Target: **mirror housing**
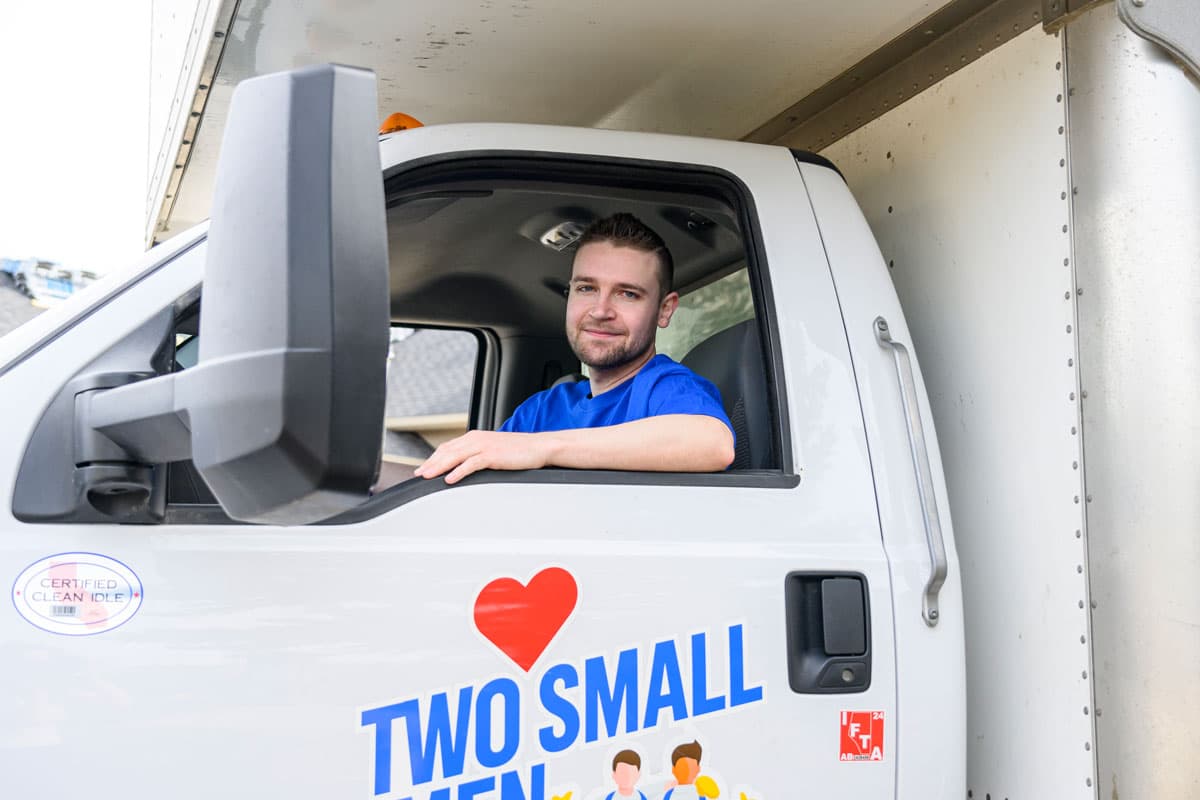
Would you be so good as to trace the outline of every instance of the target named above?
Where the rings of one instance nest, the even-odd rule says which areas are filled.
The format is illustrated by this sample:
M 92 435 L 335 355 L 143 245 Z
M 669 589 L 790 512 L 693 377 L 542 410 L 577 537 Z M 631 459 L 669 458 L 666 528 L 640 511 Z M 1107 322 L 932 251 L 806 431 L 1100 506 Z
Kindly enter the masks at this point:
M 95 393 L 82 412 L 88 427 L 114 442 L 134 460 L 152 464 L 190 457 L 227 514 L 240 521 L 290 525 L 326 520 L 362 502 L 376 478 L 382 447 L 389 328 L 388 265 L 384 196 L 377 137 L 375 77 L 370 71 L 324 64 L 255 78 L 239 84 L 233 96 L 216 177 L 201 309 L 199 363 L 191 369 Z

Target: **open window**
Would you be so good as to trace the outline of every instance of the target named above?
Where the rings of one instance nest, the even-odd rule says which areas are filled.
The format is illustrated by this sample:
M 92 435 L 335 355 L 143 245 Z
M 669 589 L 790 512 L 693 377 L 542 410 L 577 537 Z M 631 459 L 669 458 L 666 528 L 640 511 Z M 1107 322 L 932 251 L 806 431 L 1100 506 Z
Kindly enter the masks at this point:
M 783 407 L 771 315 L 762 300 L 766 266 L 758 244 L 753 210 L 743 187 L 733 176 L 714 170 L 646 162 L 574 158 L 553 155 L 509 157 L 482 155 L 396 169 L 385 181 L 391 277 L 391 313 L 395 323 L 475 330 L 485 339 L 469 424 L 472 428 L 496 429 L 524 399 L 582 368 L 564 336 L 565 296 L 577 239 L 589 222 L 621 211 L 633 213 L 664 237 L 675 261 L 675 287 L 682 302 L 669 328 L 659 332 L 659 349 L 717 383 L 739 436 L 752 441 L 753 456 L 741 451 L 733 472 L 791 473 L 790 457 L 778 410 Z M 608 481 L 660 480 L 647 475 L 604 473 L 595 478 Z M 723 476 L 674 476 L 677 482 L 729 477 Z M 493 473 L 474 480 L 513 480 Z M 552 470 L 527 480 L 553 480 Z
M 465 433 L 470 427 L 472 398 L 476 393 L 475 379 L 485 340 L 475 333 L 458 330 L 393 326 L 388 361 L 388 384 L 385 414 L 383 458 L 376 490 L 381 490 L 412 478 L 413 471 L 443 442 Z

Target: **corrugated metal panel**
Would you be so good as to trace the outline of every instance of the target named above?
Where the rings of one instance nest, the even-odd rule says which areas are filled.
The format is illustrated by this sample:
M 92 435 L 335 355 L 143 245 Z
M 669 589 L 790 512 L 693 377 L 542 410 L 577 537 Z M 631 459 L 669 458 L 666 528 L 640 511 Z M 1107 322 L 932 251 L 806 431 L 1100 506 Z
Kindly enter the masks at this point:
M 1072 176 L 1076 191 L 1073 206 L 1080 331 L 1087 508 L 1093 615 L 1099 797 L 1141 800 L 1194 797 L 1200 789 L 1200 763 L 1193 752 L 1196 721 L 1200 716 L 1200 686 L 1195 679 L 1200 659 L 1200 407 L 1195 395 L 1200 383 L 1200 100 L 1200 89 L 1160 48 L 1138 38 L 1121 24 L 1111 3 L 1085 15 L 1066 27 Z

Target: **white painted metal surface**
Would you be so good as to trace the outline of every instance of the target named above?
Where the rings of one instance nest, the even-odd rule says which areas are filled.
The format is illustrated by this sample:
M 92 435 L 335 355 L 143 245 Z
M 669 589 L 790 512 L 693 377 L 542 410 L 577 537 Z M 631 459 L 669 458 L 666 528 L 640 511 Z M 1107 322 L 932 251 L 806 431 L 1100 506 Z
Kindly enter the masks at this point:
M 192 107 L 204 60 L 207 54 L 221 0 L 155 0 L 150 4 L 151 38 L 149 105 L 149 147 L 147 155 L 146 227 L 150 238 L 155 221 L 176 164 L 176 159 Z
M 849 350 L 816 224 L 804 207 L 804 185 L 788 151 L 735 143 L 519 126 L 456 126 L 396 136 L 384 143 L 384 164 L 421 155 L 491 146 L 675 160 L 685 145 L 697 163 L 720 165 L 737 175 L 754 193 L 776 298 L 780 298 L 779 331 L 792 407 L 792 442 L 805 478 L 796 489 L 503 484 L 462 487 L 432 494 L 356 526 L 309 528 L 25 525 L 9 518 L 10 492 L 26 439 L 49 398 L 70 374 L 201 280 L 201 247 L 137 283 L 3 376 L 0 392 L 26 399 L 0 432 L 0 573 L 12 576 L 54 552 L 87 551 L 118 559 L 136 573 L 146 593 L 136 617 L 118 629 L 92 637 L 54 637 L 13 613 L 0 616 L 0 719 L 0 773 L 16 792 L 61 793 L 81 786 L 118 786 L 129 796 L 210 797 L 231 792 L 247 796 L 372 797 L 378 789 L 380 739 L 362 715 L 415 699 L 427 717 L 435 694 L 445 691 L 455 720 L 462 688 L 512 680 L 521 704 L 516 750 L 502 767 L 487 768 L 499 743 L 513 741 L 497 699 L 492 723 L 470 723 L 462 771 L 440 756 L 430 781 L 415 786 L 404 721 L 393 726 L 390 797 L 431 797 L 429 790 L 512 772 L 528 797 L 602 799 L 611 789 L 611 759 L 618 749 L 632 747 L 643 757 L 644 792 L 661 797 L 673 747 L 696 738 L 704 747 L 703 769 L 728 797 L 791 798 L 799 793 L 883 798 L 893 796 L 897 753 L 891 586 Z M 853 695 L 798 695 L 787 686 L 783 581 L 793 569 L 861 572 L 870 587 L 874 673 L 869 691 Z M 581 714 L 579 740 L 563 752 L 548 754 L 542 738 L 572 728 L 545 707 L 543 673 L 561 663 L 584 681 L 587 659 L 600 657 L 611 671 L 625 649 L 636 648 L 640 712 L 645 713 L 656 649 L 678 651 L 688 708 L 695 709 L 696 634 L 705 634 L 708 696 L 722 695 L 726 708 L 626 733 L 625 716 L 615 734 L 587 735 L 587 690 L 561 683 L 556 690 Z M 488 581 L 505 576 L 524 582 L 551 565 L 568 569 L 579 589 L 579 602 L 533 671 L 526 673 L 498 652 L 472 618 L 473 605 Z M 882 762 L 840 763 L 840 718 L 844 711 L 879 711 L 887 721 Z M 737 625 L 743 648 L 736 658 L 730 631 Z M 539 773 L 545 777 L 545 794 L 532 791 Z
M 446 3 L 428 0 L 401 3 L 361 0 L 354 2 L 246 0 L 240 4 L 173 214 L 163 239 L 208 216 L 211 183 L 232 86 L 247 77 L 329 60 L 371 68 L 380 76 L 380 119 L 399 109 L 429 124 L 469 121 L 528 122 L 738 138 L 945 5 L 944 0 L 845 0 L 835 4 L 812 2 L 728 2 L 684 0 L 648 3 L 633 0 L 481 0 L 477 3 Z
M 1104 5 L 1071 24 L 1066 31 L 1068 78 L 1073 91 L 1069 103 L 1076 274 L 1081 291 L 1079 309 L 1086 485 L 1096 696 L 1099 797 L 1144 800 L 1193 796 L 1200 785 L 1200 765 L 1192 753 L 1197 720 L 1200 716 L 1200 689 L 1193 677 L 1200 662 L 1200 537 L 1197 533 L 1200 516 L 1200 409 L 1195 396 L 1200 379 L 1200 89 L 1161 49 L 1135 36 L 1119 22 L 1113 5 Z
M 940 443 L 961 566 L 966 619 L 968 787 L 975 798 L 1083 798 L 1095 795 L 1082 501 L 1073 298 L 1069 241 L 1062 43 L 1035 28 L 825 151 L 844 170 L 888 261 L 922 366 Z
M 842 181 L 828 170 L 803 164 L 802 170 L 829 260 L 851 348 L 875 480 L 880 519 L 891 570 L 897 650 L 897 740 L 903 754 L 897 762 L 897 798 L 961 798 L 966 784 L 966 701 L 961 580 L 934 421 L 899 301 L 887 275 L 887 268 L 862 213 Z M 935 478 L 932 482 L 950 574 L 939 593 L 936 625 L 928 625 L 923 615 L 924 591 L 931 572 L 931 548 L 927 539 L 909 435 L 905 423 L 906 410 L 892 353 L 877 342 L 874 331 L 876 317 L 886 318 L 893 338 L 908 348 L 918 385 L 916 393 L 929 459 Z

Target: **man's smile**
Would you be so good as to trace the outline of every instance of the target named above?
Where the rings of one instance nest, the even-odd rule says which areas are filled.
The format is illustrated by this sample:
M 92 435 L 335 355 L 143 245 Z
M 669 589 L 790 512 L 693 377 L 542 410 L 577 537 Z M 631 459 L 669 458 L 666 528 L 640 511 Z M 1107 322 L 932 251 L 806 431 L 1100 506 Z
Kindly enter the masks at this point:
M 602 330 L 598 329 L 584 328 L 583 333 L 599 338 L 614 338 L 623 335 L 619 332 Z

